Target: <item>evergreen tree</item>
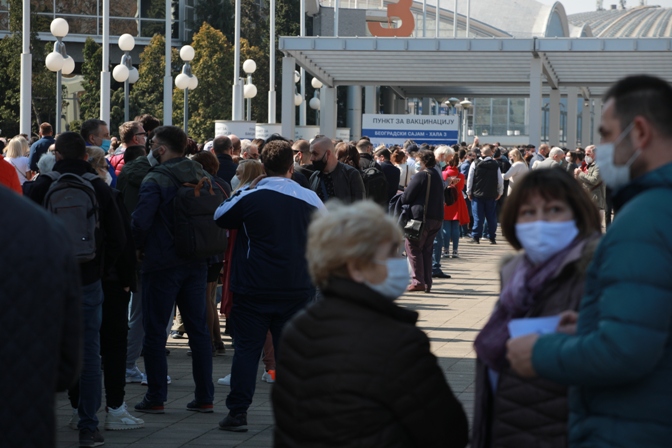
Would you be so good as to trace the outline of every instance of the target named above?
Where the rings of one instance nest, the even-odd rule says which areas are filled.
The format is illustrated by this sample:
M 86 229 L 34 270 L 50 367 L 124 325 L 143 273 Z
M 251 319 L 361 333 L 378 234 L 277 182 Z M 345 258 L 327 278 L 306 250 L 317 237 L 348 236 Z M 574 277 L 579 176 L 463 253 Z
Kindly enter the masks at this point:
M 155 34 L 140 55 L 139 74 L 139 79 L 134 85 L 130 94 L 132 100 L 131 104 L 137 109 L 137 112 L 131 112 L 131 117 L 136 116 L 133 114 L 143 114 L 148 113 L 160 119 L 163 117 L 163 80 L 165 69 L 165 39 L 163 35 L 159 34 Z M 179 74 L 180 62 L 178 50 L 173 48 L 171 56 L 171 73 L 174 79 Z
M 83 57 L 84 61 L 81 68 L 83 79 L 82 84 L 84 91 L 80 97 L 80 118 L 83 120 L 100 117 L 100 76 L 102 64 L 102 47 L 89 37 L 85 42 L 83 50 Z

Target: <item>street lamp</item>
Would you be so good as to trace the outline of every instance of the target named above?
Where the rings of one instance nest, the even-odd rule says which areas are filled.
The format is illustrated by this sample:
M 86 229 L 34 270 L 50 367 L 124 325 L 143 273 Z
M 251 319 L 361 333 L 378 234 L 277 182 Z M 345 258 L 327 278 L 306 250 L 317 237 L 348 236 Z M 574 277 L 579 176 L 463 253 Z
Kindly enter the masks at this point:
M 188 123 L 188 91 L 196 89 L 198 85 L 198 80 L 196 76 L 192 74 L 190 61 L 192 61 L 195 55 L 195 50 L 189 45 L 185 45 L 180 50 L 180 57 L 184 62 L 181 73 L 175 78 L 175 84 L 177 88 L 184 91 L 184 117 L 183 124 L 184 132 L 188 133 L 187 125 Z
M 251 59 L 247 59 L 243 64 L 243 70 L 247 75 L 247 82 L 244 87 L 243 95 L 246 100 L 247 111 L 246 114 L 246 120 L 251 122 L 251 102 L 252 98 L 256 97 L 257 93 L 257 88 L 252 82 L 252 75 L 256 70 L 256 65 L 255 61 Z
M 54 44 L 54 50 L 47 55 L 45 62 L 46 67 L 51 71 L 57 73 L 56 98 L 56 111 L 55 134 L 61 133 L 62 88 L 62 74 L 69 75 L 74 71 L 75 63 L 73 59 L 67 55 L 65 44 L 61 41 L 69 33 L 69 26 L 66 20 L 61 18 L 57 18 L 52 21 L 50 27 L 51 34 L 58 40 Z
M 320 105 L 319 90 L 323 87 L 323 83 L 318 79 L 314 77 L 311 81 L 311 86 L 315 89 L 314 93 L 314 97 L 309 101 L 309 107 L 315 111 L 316 117 L 316 124 L 320 125 L 319 124 L 319 114 L 321 103 Z
M 298 107 L 299 106 L 303 103 L 303 99 L 302 95 L 298 92 L 296 85 L 295 86 L 294 105 Z M 298 84 L 301 80 L 301 76 L 299 72 L 295 70 L 294 75 L 294 80 L 295 84 Z
M 124 83 L 124 97 L 125 101 L 124 116 L 124 121 L 127 122 L 130 120 L 129 107 L 129 84 L 137 82 L 139 75 L 138 70 L 132 66 L 132 58 L 130 54 L 135 45 L 134 37 L 129 34 L 124 34 L 119 37 L 118 44 L 119 47 L 124 53 L 121 59 L 121 63 L 114 68 L 113 72 L 113 76 L 116 81 Z

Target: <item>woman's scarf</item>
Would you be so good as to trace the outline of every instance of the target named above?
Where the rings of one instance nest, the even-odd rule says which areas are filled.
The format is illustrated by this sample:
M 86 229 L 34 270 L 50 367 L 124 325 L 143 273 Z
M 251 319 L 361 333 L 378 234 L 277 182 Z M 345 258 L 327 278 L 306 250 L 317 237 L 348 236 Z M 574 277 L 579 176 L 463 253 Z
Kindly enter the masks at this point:
M 553 256 L 546 261 L 535 266 L 524 256 L 516 268 L 513 276 L 503 288 L 499 301 L 489 320 L 478 335 L 474 343 L 474 347 L 480 359 L 492 370 L 500 372 L 508 365 L 506 358 L 506 343 L 510 337 L 508 326 L 509 322 L 513 319 L 525 317 L 539 299 L 538 295 L 547 283 L 557 272 L 564 262 L 568 254 L 578 245 L 584 245 L 588 240 L 577 238 L 570 245 Z

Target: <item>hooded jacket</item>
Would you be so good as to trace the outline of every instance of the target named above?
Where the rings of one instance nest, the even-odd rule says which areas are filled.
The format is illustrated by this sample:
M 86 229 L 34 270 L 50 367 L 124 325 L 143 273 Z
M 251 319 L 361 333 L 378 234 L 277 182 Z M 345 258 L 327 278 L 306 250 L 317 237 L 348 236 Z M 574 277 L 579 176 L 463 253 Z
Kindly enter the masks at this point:
M 570 386 L 570 445 L 577 448 L 590 447 L 669 447 L 672 439 L 672 387 L 670 381 L 672 374 L 672 279 L 669 272 L 672 261 L 672 235 L 669 230 L 672 214 L 672 164 L 668 164 L 633 180 L 615 195 L 614 204 L 618 212 L 611 226 L 599 245 L 588 272 L 575 335 L 557 334 L 541 336 L 533 348 L 532 363 L 539 376 Z
M 181 183 L 198 183 L 201 178 L 211 176 L 205 172 L 200 164 L 184 157 L 179 157 L 168 160 L 160 165 L 151 169 L 142 182 L 140 190 L 138 203 L 132 215 L 132 230 L 137 249 L 144 253 L 144 257 L 142 261 L 142 272 L 147 272 L 170 268 L 194 262 L 178 256 L 175 250 L 174 240 L 172 235 L 174 224 L 173 200 L 177 193 L 178 187 L 169 176 L 161 171 L 168 169 L 176 176 Z
M 149 173 L 151 166 L 147 157 L 138 157 L 124 166 L 118 178 L 117 186 L 122 195 L 123 201 L 129 213 L 133 212 L 137 205 L 139 197 L 140 187 L 145 176 Z

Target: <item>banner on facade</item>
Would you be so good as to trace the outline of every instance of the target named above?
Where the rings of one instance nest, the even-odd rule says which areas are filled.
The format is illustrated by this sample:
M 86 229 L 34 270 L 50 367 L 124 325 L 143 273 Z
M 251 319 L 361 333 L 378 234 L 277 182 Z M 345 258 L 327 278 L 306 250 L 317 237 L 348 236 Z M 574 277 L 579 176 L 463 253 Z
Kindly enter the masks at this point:
M 364 114 L 362 122 L 362 135 L 369 137 L 374 145 L 384 144 L 389 146 L 394 144 L 401 145 L 407 140 L 412 140 L 418 145 L 425 143 L 432 145 L 438 145 L 443 144 L 452 145 L 457 143 L 459 126 L 458 117 L 453 115 L 400 115 Z
M 241 139 L 254 139 L 256 134 L 256 122 L 215 120 L 215 137 L 224 136 L 235 135 Z

